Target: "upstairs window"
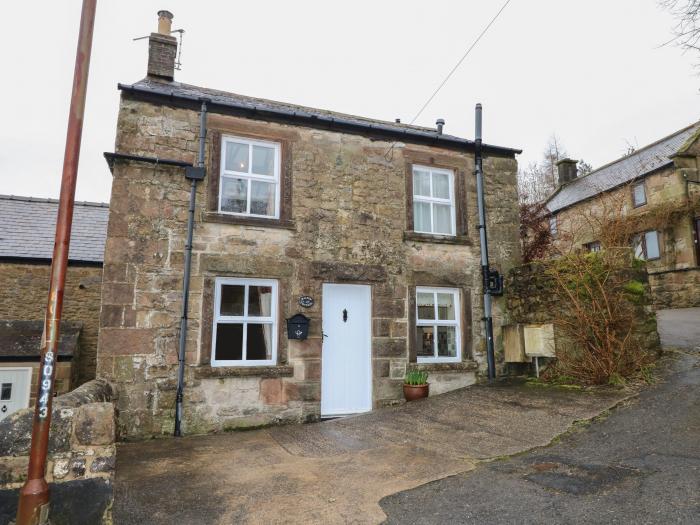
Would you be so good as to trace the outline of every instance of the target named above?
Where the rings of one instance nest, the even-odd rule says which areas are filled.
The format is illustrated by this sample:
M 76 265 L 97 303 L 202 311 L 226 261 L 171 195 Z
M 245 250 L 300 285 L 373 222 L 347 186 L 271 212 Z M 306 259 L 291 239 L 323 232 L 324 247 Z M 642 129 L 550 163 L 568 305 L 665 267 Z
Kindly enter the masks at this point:
M 633 246 L 635 255 L 638 259 L 647 260 L 660 259 L 660 252 L 658 232 L 652 230 L 636 235 L 633 240 Z
M 219 192 L 219 213 L 264 218 L 279 218 L 280 184 L 280 147 L 278 143 L 226 136 L 222 138 L 222 153 Z
M 635 208 L 646 204 L 647 202 L 645 188 L 643 181 L 639 183 L 634 185 L 633 188 L 633 205 Z
M 461 360 L 459 291 L 455 289 L 445 288 L 434 288 L 416 287 L 416 354 L 418 362 L 457 362 Z
M 413 215 L 414 231 L 420 233 L 454 236 L 456 231 L 456 222 L 454 182 L 454 173 L 450 170 L 434 168 L 415 165 L 412 170 L 413 182 Z
M 272 280 L 217 278 L 215 285 L 214 331 L 212 341 L 212 355 L 211 366 L 245 366 L 274 365 L 276 361 L 277 339 L 277 281 Z

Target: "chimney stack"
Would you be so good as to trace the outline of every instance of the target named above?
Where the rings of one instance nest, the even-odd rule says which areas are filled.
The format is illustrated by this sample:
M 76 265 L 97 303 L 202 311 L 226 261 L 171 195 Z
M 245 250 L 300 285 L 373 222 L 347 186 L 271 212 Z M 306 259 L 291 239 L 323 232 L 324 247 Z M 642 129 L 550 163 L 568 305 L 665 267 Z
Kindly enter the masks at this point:
M 158 12 L 158 32 L 150 34 L 149 41 L 149 51 L 147 73 L 148 77 L 172 81 L 174 78 L 175 65 L 177 49 L 177 39 L 171 33 L 173 14 L 165 9 Z
M 569 158 L 565 158 L 557 162 L 558 176 L 558 181 L 559 185 L 563 185 L 572 181 L 577 178 L 577 165 L 578 161 Z

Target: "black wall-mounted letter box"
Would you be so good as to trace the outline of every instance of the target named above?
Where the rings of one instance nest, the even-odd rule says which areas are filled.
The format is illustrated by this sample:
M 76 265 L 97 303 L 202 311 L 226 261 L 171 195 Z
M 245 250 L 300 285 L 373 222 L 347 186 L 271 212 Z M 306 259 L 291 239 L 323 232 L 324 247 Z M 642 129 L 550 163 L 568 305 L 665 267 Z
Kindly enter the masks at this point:
M 302 314 L 299 313 L 287 319 L 287 323 L 288 339 L 294 339 L 303 340 L 307 339 L 310 320 L 309 318 Z

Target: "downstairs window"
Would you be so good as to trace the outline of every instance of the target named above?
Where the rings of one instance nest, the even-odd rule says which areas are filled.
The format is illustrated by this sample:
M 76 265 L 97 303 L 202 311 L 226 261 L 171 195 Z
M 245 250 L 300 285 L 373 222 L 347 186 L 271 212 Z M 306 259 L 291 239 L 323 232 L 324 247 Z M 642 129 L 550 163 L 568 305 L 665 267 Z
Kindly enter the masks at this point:
M 461 362 L 460 317 L 459 291 L 455 289 L 416 287 L 416 350 L 417 362 Z
M 243 279 L 235 278 L 216 278 L 215 299 L 211 366 L 255 366 L 276 364 L 277 340 L 277 301 L 278 285 L 276 280 Z

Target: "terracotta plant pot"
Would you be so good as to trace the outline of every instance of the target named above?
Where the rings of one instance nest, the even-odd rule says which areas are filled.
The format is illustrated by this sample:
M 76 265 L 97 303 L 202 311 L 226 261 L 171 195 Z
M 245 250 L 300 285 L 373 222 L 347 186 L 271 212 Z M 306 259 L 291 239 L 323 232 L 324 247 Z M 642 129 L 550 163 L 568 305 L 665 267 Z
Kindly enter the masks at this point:
M 406 401 L 411 401 L 423 398 L 428 397 L 429 393 L 429 384 L 425 384 L 421 385 L 413 385 L 403 384 L 403 391 Z

